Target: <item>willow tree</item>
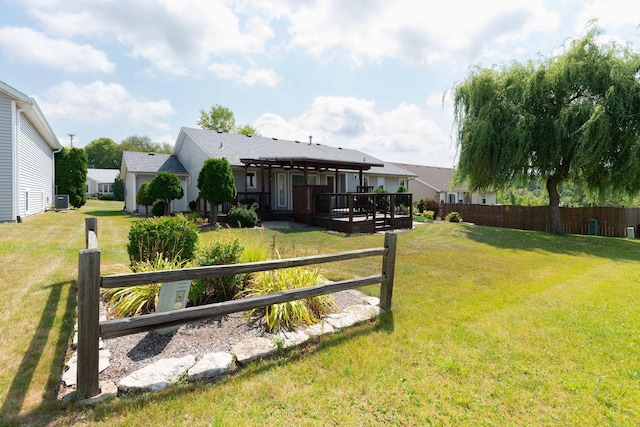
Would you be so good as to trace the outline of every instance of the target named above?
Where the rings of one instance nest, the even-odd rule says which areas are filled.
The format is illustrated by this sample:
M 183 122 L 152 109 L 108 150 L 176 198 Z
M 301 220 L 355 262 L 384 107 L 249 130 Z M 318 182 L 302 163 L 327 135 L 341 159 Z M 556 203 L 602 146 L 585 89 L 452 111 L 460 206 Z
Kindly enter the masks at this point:
M 504 189 L 518 182 L 536 179 L 545 180 L 549 198 L 549 214 L 550 232 L 564 233 L 560 210 L 559 184 L 567 180 L 594 192 L 619 192 L 631 195 L 640 191 L 640 55 L 614 43 L 603 44 L 598 41 L 601 31 L 594 27 L 583 38 L 573 41 L 560 55 L 536 62 L 516 63 L 501 67 L 488 69 L 474 68 L 466 79 L 453 89 L 454 109 L 459 159 L 455 177 L 456 183 L 465 183 L 475 190 Z

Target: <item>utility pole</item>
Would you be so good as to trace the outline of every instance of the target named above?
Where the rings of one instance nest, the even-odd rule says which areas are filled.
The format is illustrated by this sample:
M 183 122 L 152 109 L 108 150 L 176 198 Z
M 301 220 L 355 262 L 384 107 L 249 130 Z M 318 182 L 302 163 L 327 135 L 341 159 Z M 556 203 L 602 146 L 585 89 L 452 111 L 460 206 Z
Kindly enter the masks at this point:
M 69 133 L 68 135 L 70 138 L 70 146 L 73 147 L 73 139 L 75 135 L 76 134 L 73 134 Z

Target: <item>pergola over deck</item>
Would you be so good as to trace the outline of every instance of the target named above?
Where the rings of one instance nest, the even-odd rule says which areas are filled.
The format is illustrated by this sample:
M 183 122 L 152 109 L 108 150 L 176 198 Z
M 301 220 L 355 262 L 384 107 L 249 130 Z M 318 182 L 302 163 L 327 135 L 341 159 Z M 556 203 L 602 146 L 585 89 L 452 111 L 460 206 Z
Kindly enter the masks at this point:
M 294 169 L 300 170 L 304 172 L 304 182 L 307 183 L 307 175 L 308 171 L 316 171 L 320 172 L 335 171 L 336 183 L 338 182 L 338 176 L 340 172 L 353 171 L 358 171 L 359 175 L 359 187 L 363 189 L 363 171 L 369 170 L 373 167 L 383 167 L 384 165 L 380 163 L 357 162 L 300 157 L 279 157 L 267 158 L 263 157 L 258 159 L 250 159 L 244 158 L 239 160 L 245 165 L 245 169 L 251 166 L 260 168 L 263 174 L 266 167 L 270 172 L 271 168 Z M 264 179 L 262 182 L 264 188 Z
M 312 225 L 317 225 L 338 231 L 353 232 L 373 232 L 379 230 L 399 228 L 411 228 L 412 223 L 411 212 L 411 195 L 380 194 L 372 193 L 373 187 L 364 186 L 363 172 L 375 167 L 384 167 L 382 163 L 344 161 L 302 157 L 262 157 L 257 159 L 245 158 L 239 160 L 245 165 L 245 172 L 250 167 L 260 168 L 261 174 L 261 190 L 257 193 L 244 192 L 238 193 L 238 201 L 257 199 L 259 203 L 260 216 L 264 219 L 273 211 L 268 207 L 272 192 L 270 177 L 273 169 L 299 170 L 304 174 L 303 185 L 292 187 L 293 195 L 293 215 L 294 220 Z M 334 182 L 337 187 L 340 172 L 358 172 L 359 182 L 357 189 L 358 196 L 349 196 L 349 193 L 341 193 L 330 185 L 308 185 L 308 175 L 309 171 L 336 173 Z M 400 211 L 396 206 L 397 200 L 403 207 Z

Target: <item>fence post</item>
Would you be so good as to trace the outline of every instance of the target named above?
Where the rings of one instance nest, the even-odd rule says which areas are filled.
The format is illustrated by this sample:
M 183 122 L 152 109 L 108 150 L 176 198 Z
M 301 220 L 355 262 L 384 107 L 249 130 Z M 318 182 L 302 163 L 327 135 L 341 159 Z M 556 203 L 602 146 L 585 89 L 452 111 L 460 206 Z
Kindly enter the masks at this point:
M 96 247 L 79 251 L 78 274 L 78 341 L 77 354 L 78 358 L 77 369 L 77 397 L 82 400 L 100 393 L 98 376 L 99 372 L 99 314 L 100 280 L 100 250 Z M 90 222 L 87 221 L 87 228 Z
M 385 235 L 384 247 L 388 252 L 383 256 L 382 265 L 382 275 L 384 276 L 384 280 L 381 284 L 380 295 L 380 307 L 384 309 L 391 309 L 391 304 L 393 289 L 397 241 L 397 234 L 388 232 Z
M 88 249 L 92 247 L 90 239 L 90 235 L 89 231 L 93 231 L 95 233 L 96 243 L 96 247 L 97 249 L 98 227 L 97 217 L 89 217 L 85 219 L 85 248 Z

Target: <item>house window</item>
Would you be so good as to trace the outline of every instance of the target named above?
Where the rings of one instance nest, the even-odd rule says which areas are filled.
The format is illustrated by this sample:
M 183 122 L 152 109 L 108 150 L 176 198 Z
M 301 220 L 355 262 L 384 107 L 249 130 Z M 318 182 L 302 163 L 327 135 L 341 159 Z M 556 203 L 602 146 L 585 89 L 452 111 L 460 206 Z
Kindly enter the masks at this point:
M 400 179 L 399 182 L 399 186 L 404 188 L 407 189 L 405 179 Z
M 113 184 L 102 184 L 102 192 L 105 193 L 113 193 Z
M 255 173 L 253 172 L 247 172 L 246 175 L 246 188 L 256 188 L 256 180 Z
M 450 193 L 449 196 L 449 203 L 453 203 L 452 204 L 456 203 L 457 198 L 455 193 Z

